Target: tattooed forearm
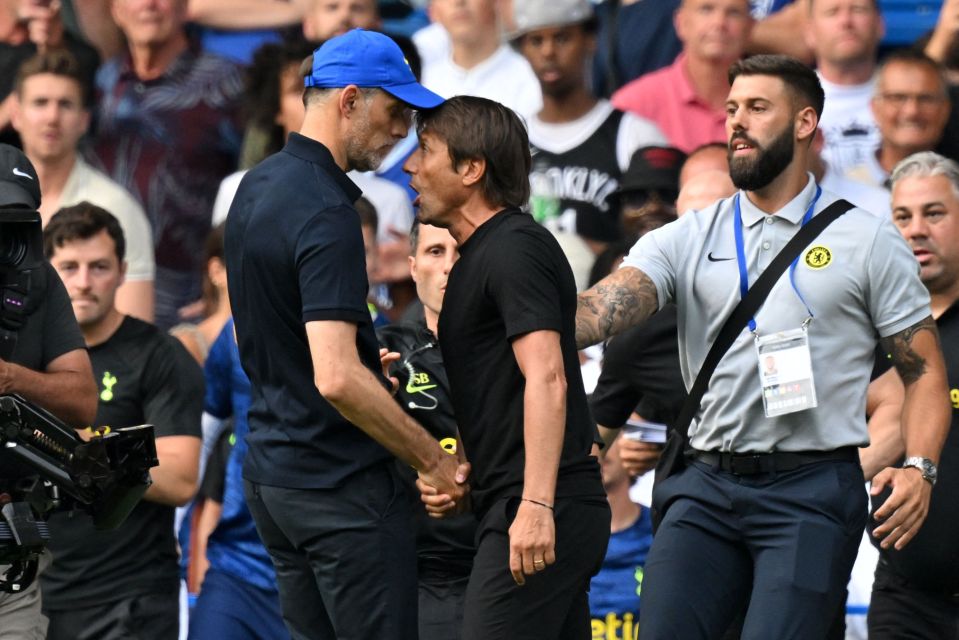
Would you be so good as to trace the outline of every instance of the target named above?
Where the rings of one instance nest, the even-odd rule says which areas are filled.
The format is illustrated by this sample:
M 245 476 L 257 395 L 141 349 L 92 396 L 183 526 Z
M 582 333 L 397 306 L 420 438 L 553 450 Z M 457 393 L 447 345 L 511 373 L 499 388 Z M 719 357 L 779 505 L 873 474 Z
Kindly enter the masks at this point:
M 579 295 L 576 319 L 576 336 L 578 348 L 582 348 L 599 342 L 647 318 L 658 309 L 658 299 L 655 285 L 647 275 L 635 268 L 623 268 L 612 274 L 587 291 Z
M 918 380 L 926 371 L 926 359 L 915 350 L 912 343 L 917 334 L 922 331 L 930 331 L 938 348 L 939 341 L 938 332 L 934 321 L 931 316 L 896 334 L 882 339 L 881 344 L 885 352 L 889 354 L 904 384 L 909 385 Z

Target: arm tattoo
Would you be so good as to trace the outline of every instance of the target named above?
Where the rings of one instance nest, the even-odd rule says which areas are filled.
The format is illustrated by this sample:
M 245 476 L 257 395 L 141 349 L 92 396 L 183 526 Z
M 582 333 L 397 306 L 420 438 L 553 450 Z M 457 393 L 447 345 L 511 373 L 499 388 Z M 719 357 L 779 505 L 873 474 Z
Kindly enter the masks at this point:
M 599 342 L 649 317 L 658 309 L 658 299 L 655 284 L 646 274 L 636 268 L 625 268 L 619 270 L 578 296 L 576 320 L 576 336 L 578 348 L 582 348 Z
M 881 339 L 881 345 L 884 351 L 889 354 L 904 384 L 909 385 L 918 380 L 926 371 L 926 360 L 915 351 L 912 346 L 913 338 L 921 331 L 926 330 L 932 333 L 938 346 L 939 338 L 937 328 L 933 319 L 930 316 L 896 334 Z

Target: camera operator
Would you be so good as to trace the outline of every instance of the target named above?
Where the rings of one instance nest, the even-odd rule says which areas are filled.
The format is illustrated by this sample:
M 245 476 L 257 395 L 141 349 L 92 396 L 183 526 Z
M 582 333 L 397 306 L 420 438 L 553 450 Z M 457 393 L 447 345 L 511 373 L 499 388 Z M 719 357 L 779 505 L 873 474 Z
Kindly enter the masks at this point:
M 44 252 L 64 282 L 89 353 L 100 392 L 95 424 L 123 427 L 146 423 L 154 424 L 159 466 L 151 469 L 152 485 L 119 529 L 98 532 L 90 516 L 80 511 L 54 513 L 49 520 L 52 564 L 42 578 L 43 610 L 50 620 L 47 640 L 66 638 L 71 640 L 127 638 L 175 640 L 178 636 L 178 558 L 173 531 L 174 507 L 186 503 L 193 495 L 197 481 L 203 399 L 203 373 L 183 345 L 150 324 L 120 313 L 115 306 L 116 291 L 123 283 L 126 268 L 124 235 L 117 219 L 103 209 L 85 202 L 57 211 L 44 230 Z
M 29 276 L 30 284 L 21 316 L 7 307 L 0 310 L 0 394 L 16 393 L 46 409 L 68 424 L 77 427 L 91 424 L 96 412 L 96 391 L 89 358 L 70 307 L 70 300 L 56 272 L 42 259 L 39 213 L 40 191 L 36 171 L 22 152 L 8 145 L 0 145 L 0 283 L 5 299 L 9 290 Z M 39 589 L 35 581 L 17 594 L 0 592 L 0 640 L 31 640 L 45 637 L 47 622 L 42 616 Z M 14 478 L 3 477 L 2 471 L 9 468 L 4 459 L 5 454 L 0 453 L 0 502 L 10 502 Z M 0 564 L 0 578 L 7 573 L 8 567 Z

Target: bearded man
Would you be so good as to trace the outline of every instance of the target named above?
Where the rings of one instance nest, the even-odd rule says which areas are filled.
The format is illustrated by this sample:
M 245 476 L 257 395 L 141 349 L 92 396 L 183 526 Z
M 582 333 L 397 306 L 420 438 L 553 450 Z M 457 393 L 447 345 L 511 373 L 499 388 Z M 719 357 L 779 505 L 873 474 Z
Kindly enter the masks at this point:
M 906 385 L 902 426 L 907 456 L 916 456 L 913 466 L 880 471 L 873 483 L 893 490 L 876 514 L 875 535 L 884 547 L 902 548 L 914 537 L 925 516 L 949 419 L 944 367 L 936 327 L 911 252 L 889 220 L 854 208 L 825 229 L 799 256 L 719 362 L 688 433 L 687 466 L 657 485 L 652 502 L 663 518 L 645 566 L 640 627 L 640 640 L 718 638 L 735 615 L 748 606 L 741 638 L 823 638 L 840 607 L 866 519 L 866 496 L 857 448 L 868 443 L 864 404 L 878 336 Z M 730 175 L 738 193 L 643 236 L 618 271 L 579 296 L 577 346 L 586 347 L 643 320 L 668 302 L 677 305 L 681 369 L 687 388 L 691 386 L 712 343 L 743 294 L 804 224 L 839 198 L 821 189 L 805 168 L 825 100 L 817 75 L 801 63 L 785 56 L 755 56 L 732 65 L 725 109 Z M 762 377 L 762 362 L 775 353 L 778 374 Z

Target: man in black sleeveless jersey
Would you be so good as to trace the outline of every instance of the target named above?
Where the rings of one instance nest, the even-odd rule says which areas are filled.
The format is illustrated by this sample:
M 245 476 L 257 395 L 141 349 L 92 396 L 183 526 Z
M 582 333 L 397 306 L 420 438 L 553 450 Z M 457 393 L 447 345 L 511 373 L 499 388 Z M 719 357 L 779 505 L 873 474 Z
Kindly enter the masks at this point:
M 607 100 L 598 99 L 588 86 L 588 66 L 596 46 L 594 17 L 589 0 L 527 0 L 514 4 L 516 26 L 515 44 L 532 66 L 542 89 L 543 108 L 527 121 L 534 164 L 531 171 L 532 211 L 537 221 L 556 232 L 575 233 L 596 253 L 600 253 L 609 243 L 623 238 L 618 211 L 607 202 L 607 197 L 615 191 L 634 151 L 643 146 L 667 144 L 666 138 L 654 124 L 642 118 L 615 110 Z

